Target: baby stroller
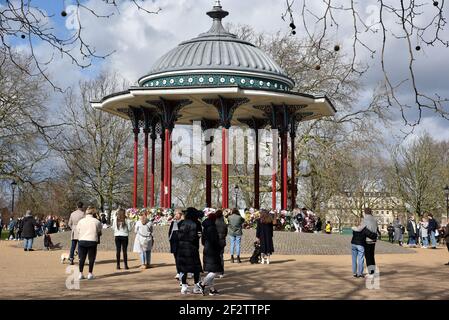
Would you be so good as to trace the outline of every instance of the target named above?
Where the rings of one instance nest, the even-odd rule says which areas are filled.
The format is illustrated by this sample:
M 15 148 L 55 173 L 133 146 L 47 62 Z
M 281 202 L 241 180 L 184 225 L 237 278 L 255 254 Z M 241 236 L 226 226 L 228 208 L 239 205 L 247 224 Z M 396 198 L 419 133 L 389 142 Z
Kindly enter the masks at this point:
M 53 248 L 54 246 L 52 242 L 51 237 L 48 233 L 45 233 L 44 236 L 44 246 L 46 250 L 54 249 Z
M 259 263 L 261 254 L 260 247 L 260 245 L 258 241 L 254 242 L 254 250 L 252 255 L 250 259 L 250 262 L 251 264 L 255 264 Z

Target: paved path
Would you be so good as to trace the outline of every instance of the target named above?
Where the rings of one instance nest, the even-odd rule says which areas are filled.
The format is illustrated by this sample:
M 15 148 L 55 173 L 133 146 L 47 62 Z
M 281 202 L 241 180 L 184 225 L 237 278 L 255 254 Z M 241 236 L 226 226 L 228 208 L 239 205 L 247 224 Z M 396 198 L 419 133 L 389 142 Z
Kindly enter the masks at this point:
M 292 255 L 347 255 L 350 251 L 350 246 L 351 236 L 319 234 L 315 234 L 288 232 L 274 232 L 274 245 L 276 254 Z M 159 226 L 154 228 L 155 238 L 155 245 L 153 249 L 154 252 L 169 253 L 168 228 Z M 382 241 L 376 245 L 376 252 L 380 254 L 394 254 L 413 253 L 412 250 Z M 242 240 L 242 252 L 245 254 L 251 254 L 253 250 L 253 245 L 255 238 L 255 230 L 244 230 L 244 234 Z M 112 230 L 106 228 L 103 233 L 99 250 L 115 250 L 115 245 Z M 51 235 L 54 244 L 58 244 L 65 250 L 69 248 L 70 238 L 70 232 Z M 43 237 L 36 239 L 36 248 L 43 248 Z M 132 246 L 134 239 L 134 235 L 131 235 L 130 240 L 129 250 L 132 250 Z M 225 252 L 229 253 L 229 240 Z
M 230 264 L 229 255 L 225 255 L 225 278 L 217 280 L 217 288 L 223 293 L 218 297 L 191 295 L 185 296 L 180 294 L 178 284 L 173 278 L 175 270 L 172 254 L 154 253 L 152 257 L 153 268 L 142 271 L 138 269 L 139 260 L 136 254 L 130 254 L 130 270 L 115 271 L 114 251 L 100 251 L 94 271 L 96 279 L 92 281 L 81 281 L 79 290 L 67 290 L 66 285 L 68 265 L 61 265 L 59 261 L 61 250 L 25 252 L 9 241 L 0 241 L 0 280 L 1 286 L 0 299 L 160 299 L 165 300 L 180 299 L 184 300 L 245 299 L 354 299 L 362 300 L 371 299 L 449 299 L 448 282 L 449 267 L 442 265 L 448 261 L 449 255 L 446 249 L 441 248 L 437 250 L 409 249 L 416 254 L 385 254 L 377 255 L 376 260 L 380 270 L 380 286 L 378 290 L 367 290 L 365 279 L 354 279 L 351 273 L 351 257 L 347 255 L 273 255 L 271 265 L 252 265 L 248 263 L 248 255 L 243 255 L 243 264 Z

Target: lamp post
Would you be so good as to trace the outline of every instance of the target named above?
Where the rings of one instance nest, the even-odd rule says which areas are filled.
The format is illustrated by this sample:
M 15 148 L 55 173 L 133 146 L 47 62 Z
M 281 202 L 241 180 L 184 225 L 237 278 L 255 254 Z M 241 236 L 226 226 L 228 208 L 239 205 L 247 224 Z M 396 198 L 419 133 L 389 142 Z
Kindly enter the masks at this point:
M 15 190 L 17 185 L 18 184 L 14 181 L 11 182 L 12 193 L 12 197 L 11 212 L 11 216 L 14 212 L 14 208 L 15 198 Z
M 447 218 L 449 221 L 449 185 L 445 185 L 447 186 L 443 189 L 446 196 L 446 208 Z
M 238 194 L 239 186 L 237 185 L 236 184 L 234 188 L 235 198 L 235 208 L 237 208 L 238 200 Z

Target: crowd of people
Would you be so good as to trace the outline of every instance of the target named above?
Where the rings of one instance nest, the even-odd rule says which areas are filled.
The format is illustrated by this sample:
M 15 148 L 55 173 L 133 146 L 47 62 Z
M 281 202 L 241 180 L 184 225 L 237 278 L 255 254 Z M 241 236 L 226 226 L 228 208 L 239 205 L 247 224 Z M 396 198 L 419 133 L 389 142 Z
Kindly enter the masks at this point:
M 52 245 L 50 234 L 67 231 L 67 225 L 64 218 L 55 215 L 41 216 L 33 216 L 31 211 L 29 209 L 25 215 L 16 218 L 12 217 L 6 222 L 0 221 L 0 230 L 5 230 L 8 232 L 6 240 L 13 241 L 20 241 L 25 240 L 26 243 L 24 246 L 25 251 L 33 251 L 32 244 L 33 246 L 33 241 L 26 241 L 29 238 L 33 239 L 37 237 L 44 236 L 45 239 L 44 244 L 44 248 L 48 250 L 52 248 L 53 244 Z
M 406 245 L 415 248 L 419 246 L 424 249 L 436 249 L 437 244 L 445 241 L 445 235 L 447 231 L 447 226 L 438 222 L 432 214 L 425 214 L 420 219 L 420 221 L 415 221 L 415 217 L 413 215 L 409 216 L 406 223 L 402 223 L 399 217 L 395 215 L 394 221 L 387 228 L 389 242 L 393 243 L 397 243 L 402 247 L 404 244 L 404 238 L 407 232 L 408 238 Z
M 432 214 L 427 214 L 422 217 L 418 223 L 415 220 L 414 216 L 409 216 L 405 227 L 401 222 L 398 216 L 395 217 L 394 223 L 390 224 L 387 229 L 389 237 L 389 241 L 393 244 L 396 240 L 399 245 L 403 245 L 404 236 L 406 229 L 408 234 L 407 246 L 415 248 L 419 245 L 423 248 L 429 248 L 436 249 L 438 241 L 445 242 L 449 252 L 449 221 L 445 224 L 439 224 Z M 379 234 L 378 223 L 369 207 L 364 210 L 364 216 L 359 226 L 352 227 L 353 235 L 351 242 L 352 260 L 352 268 L 353 276 L 357 278 L 364 278 L 364 265 L 366 259 L 366 265 L 368 270 L 368 274 L 372 274 L 376 272 L 375 253 L 375 247 Z M 449 262 L 444 265 L 449 265 Z
M 219 209 L 207 208 L 201 211 L 191 207 L 185 210 L 177 209 L 170 213 L 168 239 L 176 267 L 176 277 L 181 288 L 181 294 L 197 293 L 215 295 L 220 294 L 215 285 L 215 280 L 224 276 L 225 267 L 224 258 L 224 249 L 229 242 L 230 248 L 230 263 L 243 263 L 240 254 L 244 226 L 247 222 L 238 209 Z M 34 217 L 29 209 L 24 216 L 17 219 L 12 218 L 7 225 L 8 240 L 23 240 L 24 251 L 33 251 L 33 240 L 38 236 L 44 236 L 44 245 L 47 250 L 52 247 L 50 234 L 71 229 L 71 246 L 68 260 L 72 266 L 77 253 L 79 260 L 80 280 L 85 278 L 84 267 L 88 259 L 88 280 L 94 279 L 93 271 L 103 228 L 109 227 L 104 216 L 94 207 L 90 206 L 85 209 L 83 202 L 78 202 L 76 211 L 72 212 L 67 224 L 63 218 L 50 215 L 44 218 Z M 111 213 L 111 226 L 115 237 L 117 271 L 121 269 L 122 259 L 124 269 L 128 270 L 128 245 L 131 232 L 135 233 L 133 252 L 140 254 L 141 269 L 151 268 L 151 253 L 155 242 L 153 234 L 154 217 L 144 211 L 137 216 L 133 216 L 123 209 L 119 208 Z M 439 224 L 432 214 L 425 214 L 418 223 L 413 216 L 409 217 L 406 224 L 402 224 L 397 215 L 388 228 L 389 241 L 403 245 L 405 231 L 408 235 L 408 245 L 412 247 L 435 248 L 440 240 L 445 241 L 449 252 L 449 225 Z M 353 226 L 353 236 L 351 241 L 352 267 L 353 276 L 357 278 L 365 277 L 364 271 L 365 259 L 369 275 L 376 271 L 375 252 L 376 241 L 380 238 L 378 224 L 370 208 L 365 208 L 363 217 L 358 226 Z M 254 244 L 255 250 L 249 262 L 253 263 L 270 264 L 270 256 L 274 253 L 273 232 L 284 216 L 275 210 L 260 209 L 256 221 L 256 238 Z M 296 232 L 323 232 L 321 219 L 305 208 L 296 208 L 291 213 Z M 331 223 L 327 221 L 323 231 L 331 234 Z M 194 278 L 193 290 L 189 290 L 188 277 Z M 200 242 L 203 246 L 202 261 L 200 257 Z
M 231 263 L 242 263 L 240 252 L 243 225 L 245 220 L 237 209 L 233 209 L 229 214 L 222 211 L 210 208 L 200 211 L 194 208 L 189 208 L 183 212 L 179 209 L 175 210 L 174 217 L 171 223 L 168 234 L 171 251 L 174 256 L 177 272 L 175 278 L 180 280 L 181 294 L 195 293 L 204 294 L 208 291 L 210 295 L 220 294 L 215 286 L 215 279 L 224 277 L 224 249 L 227 244 L 228 237 L 230 244 Z M 269 264 L 271 255 L 274 251 L 273 232 L 278 217 L 273 213 L 262 209 L 257 223 L 256 234 L 256 243 L 257 249 L 260 254 L 260 263 Z M 193 291 L 189 290 L 187 278 L 190 273 L 194 280 Z M 200 240 L 203 245 L 203 259 L 202 264 L 200 257 Z M 200 275 L 203 271 L 205 275 L 201 280 Z

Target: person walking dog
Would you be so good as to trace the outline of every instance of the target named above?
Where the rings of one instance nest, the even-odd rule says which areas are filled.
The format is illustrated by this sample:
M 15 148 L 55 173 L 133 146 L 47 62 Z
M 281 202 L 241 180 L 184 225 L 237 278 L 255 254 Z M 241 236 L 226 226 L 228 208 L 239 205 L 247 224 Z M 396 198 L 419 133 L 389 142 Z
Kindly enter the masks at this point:
M 76 226 L 78 238 L 79 264 L 79 269 L 80 273 L 79 278 L 80 280 L 85 279 L 83 272 L 86 259 L 87 257 L 89 260 L 89 271 L 87 279 L 90 280 L 94 279 L 93 272 L 95 262 L 97 253 L 97 248 L 102 232 L 102 226 L 100 222 L 94 217 L 97 211 L 95 207 L 88 207 L 86 211 L 86 216 L 79 221 Z
M 71 246 L 70 250 L 69 259 L 70 265 L 74 265 L 74 258 L 75 252 L 78 242 L 78 236 L 77 225 L 80 220 L 84 218 L 85 212 L 84 214 L 83 208 L 84 206 L 82 202 L 78 202 L 77 205 L 77 209 L 73 212 L 71 214 L 68 223 L 69 228 L 72 230 L 71 233 Z

